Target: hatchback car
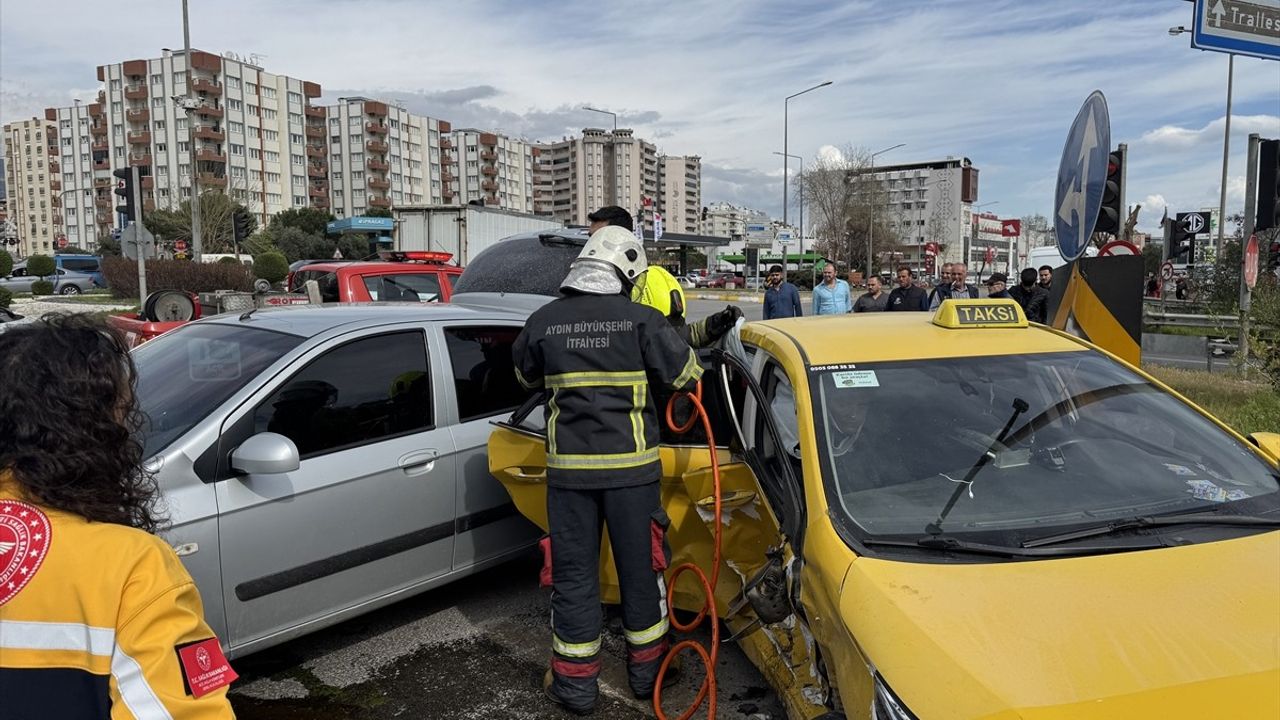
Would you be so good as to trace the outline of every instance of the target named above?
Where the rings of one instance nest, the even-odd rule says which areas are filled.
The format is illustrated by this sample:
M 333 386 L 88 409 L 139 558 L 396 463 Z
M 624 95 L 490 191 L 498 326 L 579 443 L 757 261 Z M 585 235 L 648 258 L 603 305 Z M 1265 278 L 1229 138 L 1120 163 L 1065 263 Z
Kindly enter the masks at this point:
M 450 253 L 413 251 L 388 251 L 381 254 L 384 259 L 377 261 L 324 261 L 303 265 L 290 274 L 288 290 L 301 293 L 307 280 L 317 280 L 322 303 L 383 301 L 402 302 L 448 302 L 453 292 L 453 286 L 463 269 L 448 262 L 453 258 Z
M 889 313 L 751 322 L 741 328 L 742 354 L 704 352 L 708 371 L 702 383 L 720 459 L 722 512 L 718 517 L 706 438 L 663 439 L 661 491 L 671 521 L 672 568 L 691 561 L 710 572 L 713 530 L 723 529 L 722 564 L 714 598 L 720 617 L 786 704 L 790 718 L 1275 718 L 1280 710 L 1280 437 L 1266 432 L 1244 438 L 1145 373 L 1074 336 L 1028 323 L 1016 301 L 948 300 L 934 313 Z M 543 407 L 533 399 L 494 432 L 488 462 L 525 516 L 546 528 Z M 704 604 L 699 583 L 686 574 L 674 588 L 674 605 L 694 612 Z M 605 602 L 619 601 L 611 561 L 601 568 Z
M 408 304 L 393 306 L 298 306 L 216 316 L 186 324 L 133 350 L 138 370 L 137 396 L 149 422 L 144 428 L 145 453 L 164 493 L 173 526 L 166 534 L 198 584 L 208 621 L 233 656 L 264 648 L 508 560 L 536 540 L 537 530 L 515 512 L 502 486 L 487 472 L 486 443 L 494 419 L 507 416 L 527 396 L 515 379 L 510 350 L 526 315 L 508 310 Z

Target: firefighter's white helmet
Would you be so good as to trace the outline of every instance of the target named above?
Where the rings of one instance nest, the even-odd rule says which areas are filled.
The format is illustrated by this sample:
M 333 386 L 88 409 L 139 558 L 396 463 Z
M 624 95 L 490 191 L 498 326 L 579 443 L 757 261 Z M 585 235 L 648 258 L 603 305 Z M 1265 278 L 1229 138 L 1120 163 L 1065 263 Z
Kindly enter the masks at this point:
M 605 262 L 615 267 L 628 282 L 634 283 L 647 268 L 647 261 L 644 248 L 632 232 L 618 226 L 606 226 L 592 234 L 578 256 L 578 260 L 596 260 Z

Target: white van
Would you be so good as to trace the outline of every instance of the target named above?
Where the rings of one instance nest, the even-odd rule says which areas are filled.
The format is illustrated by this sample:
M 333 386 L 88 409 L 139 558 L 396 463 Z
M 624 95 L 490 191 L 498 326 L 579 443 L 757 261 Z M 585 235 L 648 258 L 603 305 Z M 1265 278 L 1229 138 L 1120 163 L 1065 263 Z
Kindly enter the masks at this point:
M 231 253 L 223 253 L 217 254 L 205 253 L 201 255 L 201 261 L 205 263 L 211 263 L 218 262 L 224 258 L 231 258 L 239 260 L 244 265 L 253 266 L 253 259 L 251 255 L 244 253 L 238 255 Z

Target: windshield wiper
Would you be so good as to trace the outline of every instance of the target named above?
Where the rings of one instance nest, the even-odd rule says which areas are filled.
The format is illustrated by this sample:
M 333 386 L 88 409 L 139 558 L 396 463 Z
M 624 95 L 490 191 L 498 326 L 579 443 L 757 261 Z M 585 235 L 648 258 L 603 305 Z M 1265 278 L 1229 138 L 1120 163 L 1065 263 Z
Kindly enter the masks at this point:
M 1029 405 L 1025 400 L 1015 397 L 1013 401 L 1013 413 L 999 433 L 958 484 L 936 521 L 926 526 L 925 530 L 931 535 L 939 535 L 941 531 L 941 525 L 965 489 L 970 488 L 970 484 L 974 477 L 989 461 L 995 457 L 995 449 L 1009 433 L 1014 423 L 1018 417 L 1029 409 Z
M 1012 558 L 1059 557 L 1123 552 L 1138 549 L 1152 549 L 1164 546 L 1159 543 L 1153 543 L 1061 548 L 1026 548 L 974 542 L 943 535 L 931 535 L 913 540 L 865 540 L 862 544 L 873 547 L 891 547 L 934 550 L 957 553 Z
M 1232 515 L 1211 515 L 1217 510 L 1208 510 L 1195 513 L 1182 513 L 1174 515 L 1148 516 L 1141 516 L 1126 518 L 1102 525 L 1030 539 L 1019 544 L 1023 548 L 1036 548 L 1134 529 L 1190 524 L 1208 524 L 1245 526 L 1280 527 L 1280 518 L 1270 518 L 1258 516 Z

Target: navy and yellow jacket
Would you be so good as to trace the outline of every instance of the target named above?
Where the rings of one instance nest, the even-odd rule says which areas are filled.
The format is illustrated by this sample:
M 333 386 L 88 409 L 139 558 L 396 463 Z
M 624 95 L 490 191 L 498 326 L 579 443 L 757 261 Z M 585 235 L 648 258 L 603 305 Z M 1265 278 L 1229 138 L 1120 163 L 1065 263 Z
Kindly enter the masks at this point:
M 161 538 L 121 525 L 94 522 L 20 498 L 12 476 L 0 469 L 0 630 L 0 716 L 8 720 L 47 720 L 55 718 L 130 720 L 220 720 L 233 717 L 225 687 L 234 677 L 204 619 L 202 605 L 195 584 L 171 548 Z M 179 652 L 185 650 L 191 666 L 185 670 Z
M 512 349 L 518 380 L 528 389 L 545 387 L 549 392 L 546 408 L 548 482 L 551 486 L 579 489 L 601 489 L 641 484 L 660 478 L 658 414 L 650 390 L 650 383 L 678 390 L 691 388 L 703 373 L 694 352 L 660 313 L 650 307 L 633 302 L 626 296 L 571 295 L 550 302 L 532 314 Z

